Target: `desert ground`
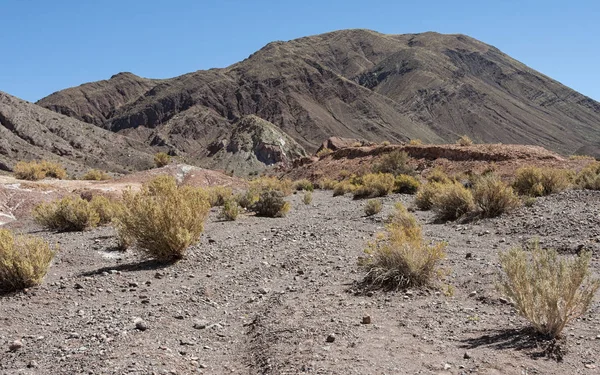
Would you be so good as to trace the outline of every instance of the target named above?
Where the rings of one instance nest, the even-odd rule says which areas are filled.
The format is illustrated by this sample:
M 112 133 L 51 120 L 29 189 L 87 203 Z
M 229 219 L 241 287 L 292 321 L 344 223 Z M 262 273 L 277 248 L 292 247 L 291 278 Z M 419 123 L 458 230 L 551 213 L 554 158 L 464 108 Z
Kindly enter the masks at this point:
M 6 224 L 8 228 L 42 237 L 61 247 L 42 286 L 0 297 L 0 374 L 303 374 L 593 374 L 600 371 L 600 302 L 597 297 L 586 314 L 565 329 L 564 339 L 552 344 L 539 340 L 495 287 L 500 270 L 498 253 L 537 237 L 544 246 L 556 248 L 563 253 L 575 253 L 584 247 L 593 251 L 592 268 L 596 277 L 600 270 L 600 192 L 572 190 L 540 198 L 532 205 L 497 218 L 462 222 L 436 223 L 431 212 L 414 211 L 427 239 L 448 242 L 444 282 L 454 288 L 452 296 L 437 290 L 366 291 L 359 286 L 364 274 L 356 263 L 369 241 L 384 228 L 384 220 L 398 201 L 411 208 L 414 196 L 395 194 L 383 198 L 383 212 L 367 218 L 363 211 L 365 200 L 353 200 L 350 195 L 333 197 L 331 191 L 315 190 L 312 205 L 302 204 L 302 192 L 288 197 L 293 209 L 284 218 L 259 218 L 247 213 L 232 223 L 218 220 L 218 209 L 213 207 L 200 242 L 189 249 L 184 260 L 168 267 L 140 259 L 134 251 L 116 252 L 115 230 L 107 226 L 84 232 L 68 233 L 49 232 L 26 219 Z M 11 352 L 8 348 L 17 339 L 23 346 Z

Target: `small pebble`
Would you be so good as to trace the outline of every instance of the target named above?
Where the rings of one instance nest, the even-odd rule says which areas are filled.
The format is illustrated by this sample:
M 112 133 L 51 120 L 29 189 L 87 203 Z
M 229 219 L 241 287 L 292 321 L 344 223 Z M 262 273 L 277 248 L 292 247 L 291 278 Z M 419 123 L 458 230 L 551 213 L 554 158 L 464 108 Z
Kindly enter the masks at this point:
M 328 343 L 333 343 L 335 340 L 336 339 L 334 334 L 331 334 L 327 336 L 326 341 Z
M 20 340 L 14 340 L 9 346 L 9 351 L 14 352 L 20 349 L 24 346 L 22 341 Z

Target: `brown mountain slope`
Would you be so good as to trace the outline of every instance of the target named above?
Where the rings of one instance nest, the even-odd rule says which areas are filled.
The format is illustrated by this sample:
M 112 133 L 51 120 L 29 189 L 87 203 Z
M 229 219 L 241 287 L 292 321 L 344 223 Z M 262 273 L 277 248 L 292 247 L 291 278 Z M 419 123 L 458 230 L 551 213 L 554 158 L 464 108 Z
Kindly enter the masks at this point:
M 59 161 L 71 172 L 79 172 L 92 167 L 115 172 L 125 172 L 129 170 L 145 169 L 152 166 L 152 156 L 144 151 L 148 147 L 136 141 L 60 114 L 0 92 L 0 169 L 10 170 L 18 160 L 42 159 Z
M 314 151 L 322 141 L 332 135 L 350 138 L 362 138 L 374 141 L 403 141 L 416 138 L 435 143 L 455 141 L 459 135 L 466 134 L 478 142 L 497 142 L 541 145 L 558 152 L 571 153 L 585 144 L 600 142 L 600 104 L 529 68 L 491 46 L 465 36 L 431 33 L 404 35 L 386 35 L 366 30 L 345 30 L 290 41 L 271 43 L 245 60 L 227 68 L 196 72 L 158 82 L 141 96 L 108 111 L 103 127 L 132 136 L 150 145 L 162 145 L 187 154 L 191 160 L 203 161 L 210 157 L 209 146 L 216 140 L 231 136 L 233 125 L 243 116 L 253 114 L 275 124 L 307 150 Z M 82 118 L 93 115 L 84 95 L 61 111 Z M 38 103 L 52 109 L 55 101 L 49 96 Z

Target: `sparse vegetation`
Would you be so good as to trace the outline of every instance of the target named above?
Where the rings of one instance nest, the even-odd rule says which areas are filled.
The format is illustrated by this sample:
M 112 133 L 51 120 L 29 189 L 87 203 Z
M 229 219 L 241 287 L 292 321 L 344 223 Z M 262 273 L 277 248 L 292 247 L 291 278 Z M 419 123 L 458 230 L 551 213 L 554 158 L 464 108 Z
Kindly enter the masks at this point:
M 436 167 L 430 171 L 426 178 L 427 182 L 435 182 L 443 184 L 448 184 L 452 182 L 453 180 L 447 175 L 445 171 L 444 171 L 438 167 Z
M 409 141 L 409 145 L 421 145 L 423 144 L 422 140 L 418 139 L 412 139 Z
M 163 167 L 171 163 L 171 156 L 164 152 L 159 152 L 154 155 L 154 162 L 156 167 L 159 168 Z
M 418 179 L 412 176 L 406 175 L 400 175 L 396 176 L 394 184 L 394 193 L 411 194 L 415 194 L 418 190 L 420 186 L 420 183 Z
M 389 146 L 391 143 L 388 141 L 384 141 L 380 144 L 385 147 L 385 146 Z
M 50 203 L 43 203 L 34 208 L 33 215 L 36 222 L 49 229 L 59 231 L 81 231 L 92 228 L 98 225 L 100 221 L 100 216 L 90 202 L 79 197 L 66 197 Z
M 317 157 L 322 158 L 334 152 L 332 150 L 328 148 L 323 148 L 317 152 L 316 155 Z
M 239 215 L 240 211 L 240 207 L 238 203 L 235 199 L 232 198 L 225 200 L 225 201 L 219 214 L 219 219 L 229 221 L 235 221 Z
M 99 220 L 98 224 L 103 225 L 109 224 L 116 218 L 120 215 L 124 208 L 121 203 L 99 195 L 96 195 L 91 198 L 90 203 L 91 208 L 98 214 Z
M 425 211 L 432 209 L 434 197 L 441 191 L 443 184 L 436 182 L 430 182 L 423 185 L 422 184 L 415 197 L 415 204 L 418 209 Z
M 575 258 L 561 258 L 555 250 L 542 249 L 538 243 L 534 242 L 528 252 L 520 248 L 514 248 L 505 253 L 500 254 L 500 259 L 504 273 L 500 286 L 501 291 L 512 300 L 519 314 L 528 319 L 538 332 L 551 338 L 559 337 L 565 326 L 570 322 L 585 313 L 589 307 L 596 292 L 600 286 L 600 280 L 591 278 L 589 268 L 591 257 L 591 252 L 585 251 Z
M 520 200 L 511 187 L 507 185 L 498 178 L 492 175 L 489 175 L 484 177 L 479 178 L 473 189 L 473 197 L 480 211 L 482 217 L 490 218 L 491 217 L 495 217 L 512 210 L 516 208 L 520 205 Z
M 409 158 L 408 154 L 405 151 L 395 150 L 385 155 L 380 159 L 379 163 L 375 164 L 373 171 L 377 173 L 387 173 L 391 174 L 395 176 L 403 174 L 406 175 L 414 175 L 414 169 L 408 164 Z
M 213 186 L 206 189 L 211 207 L 219 207 L 224 205 L 227 200 L 233 196 L 233 193 L 231 188 L 223 186 Z
M 576 186 L 582 189 L 596 190 L 600 190 L 600 162 L 594 162 L 589 165 L 580 172 L 577 176 L 575 180 Z
M 171 262 L 182 258 L 187 248 L 199 239 L 204 227 L 204 223 L 209 211 L 210 205 L 207 192 L 200 189 L 189 187 L 178 187 L 174 178 L 167 176 L 161 176 L 144 185 L 140 192 L 125 191 L 123 195 L 123 201 L 126 208 L 119 218 L 118 229 L 122 238 L 133 240 L 137 245 L 137 249 L 145 256 L 163 262 Z
M 300 191 L 308 191 L 312 192 L 314 190 L 314 186 L 312 182 L 310 180 L 306 179 L 302 179 L 294 182 L 293 187 L 295 190 Z
M 371 198 L 385 196 L 391 193 L 394 189 L 395 180 L 393 174 L 383 173 L 375 173 L 362 176 L 361 180 L 361 184 L 353 191 L 354 199 L 367 198 Z
M 364 207 L 364 211 L 366 216 L 372 216 L 382 211 L 383 206 L 381 200 L 375 199 L 371 199 L 366 202 L 366 203 Z
M 353 193 L 357 188 L 357 186 L 353 184 L 349 181 L 348 180 L 344 180 L 335 184 L 333 188 L 333 195 L 334 197 L 344 195 L 348 193 Z
M 303 198 L 303 202 L 305 205 L 309 205 L 312 203 L 313 197 L 312 192 L 310 191 L 306 191 L 304 194 Z
M 112 177 L 105 172 L 100 170 L 94 169 L 92 169 L 87 172 L 80 178 L 83 180 L 92 180 L 97 181 L 110 180 L 111 178 Z
M 524 167 L 516 170 L 516 177 L 513 186 L 516 192 L 523 195 L 527 195 L 535 197 L 548 195 L 562 191 L 568 188 L 572 177 L 570 172 L 566 170 L 549 168 L 528 167 Z
M 317 185 L 318 187 L 319 188 L 325 190 L 333 190 L 335 186 L 338 182 L 335 180 L 326 177 L 321 179 L 320 179 Z
M 60 164 L 43 160 L 41 161 L 32 161 L 28 162 L 24 161 L 19 161 L 15 166 L 13 171 L 16 179 L 36 181 L 47 177 L 61 179 L 67 178 L 67 174 L 64 168 Z
M 421 226 L 411 224 L 417 222 L 413 219 L 407 221 L 403 220 L 395 221 L 387 225 L 386 232 L 382 234 L 373 242 L 369 243 L 365 252 L 369 255 L 358 264 L 367 271 L 365 282 L 374 287 L 381 287 L 392 290 L 411 287 L 420 287 L 433 285 L 442 275 L 439 264 L 445 257 L 445 243 L 429 244 L 423 239 Z M 399 205 L 395 207 L 401 211 L 400 216 L 411 216 Z
M 472 193 L 461 184 L 456 182 L 449 184 L 442 184 L 438 192 L 432 197 L 432 209 L 436 212 L 436 217 L 440 220 L 455 220 L 468 213 L 474 209 L 474 201 Z
M 458 139 L 456 143 L 461 146 L 469 146 L 473 145 L 473 141 L 468 136 L 464 135 Z
M 253 209 L 256 213 L 257 216 L 271 217 L 284 217 L 291 208 L 290 203 L 284 200 L 284 195 L 281 191 L 275 190 L 266 190 L 262 192 L 261 191 L 258 201 L 254 204 Z
M 42 280 L 46 274 L 55 253 L 55 249 L 42 239 L 30 236 L 14 235 L 11 231 L 4 229 L 0 229 L 0 293 L 12 292 L 41 284 Z

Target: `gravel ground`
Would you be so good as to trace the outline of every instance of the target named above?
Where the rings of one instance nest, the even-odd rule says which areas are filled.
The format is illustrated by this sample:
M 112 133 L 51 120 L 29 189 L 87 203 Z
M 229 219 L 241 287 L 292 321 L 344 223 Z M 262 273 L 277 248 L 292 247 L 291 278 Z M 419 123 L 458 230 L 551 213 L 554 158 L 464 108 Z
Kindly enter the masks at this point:
M 583 246 L 594 250 L 593 267 L 596 276 L 599 270 L 600 212 L 600 192 L 571 191 L 538 199 L 532 207 L 524 207 L 504 217 L 464 223 L 434 224 L 431 212 L 415 212 L 428 239 L 448 241 L 448 255 L 443 265 L 449 270 L 446 282 L 456 288 L 452 297 L 433 291 L 417 291 L 358 293 L 356 285 L 363 275 L 356 265 L 367 241 L 383 228 L 383 218 L 392 211 L 394 201 L 412 205 L 412 196 L 395 195 L 384 198 L 384 212 L 373 217 L 363 217 L 363 201 L 353 201 L 349 196 L 331 198 L 331 192 L 315 191 L 313 205 L 304 206 L 301 194 L 290 197 L 294 209 L 285 218 L 269 219 L 245 215 L 235 222 L 218 222 L 216 210 L 211 213 L 200 243 L 190 249 L 186 259 L 168 267 L 138 260 L 134 252 L 113 252 L 114 232 L 109 226 L 82 233 L 49 233 L 31 224 L 20 224 L 20 230 L 47 238 L 61 247 L 43 285 L 23 293 L 0 297 L 0 374 L 298 374 L 592 374 L 600 372 L 600 304 L 597 297 L 589 313 L 569 326 L 559 348 L 566 353 L 561 363 L 544 355 L 545 345 L 535 340 L 526 328 L 527 323 L 503 300 L 494 287 L 499 269 L 497 253 L 536 237 L 545 245 L 574 253 Z M 22 342 L 22 347 L 10 352 L 9 348 L 16 339 Z

